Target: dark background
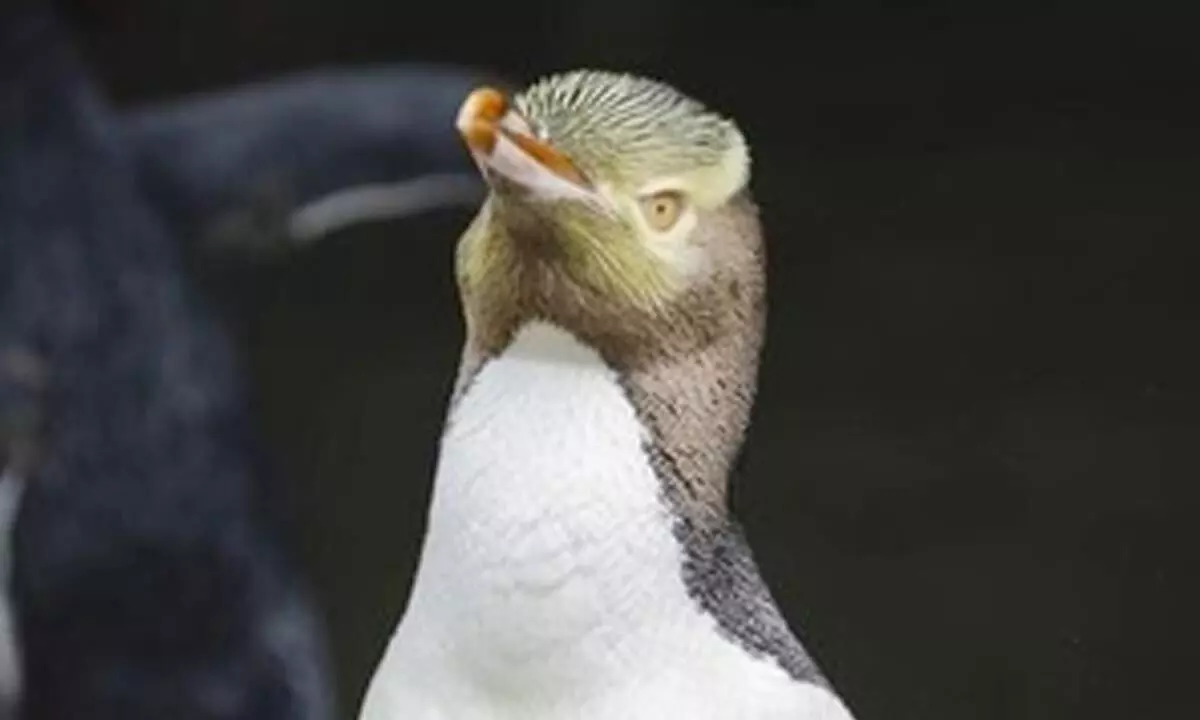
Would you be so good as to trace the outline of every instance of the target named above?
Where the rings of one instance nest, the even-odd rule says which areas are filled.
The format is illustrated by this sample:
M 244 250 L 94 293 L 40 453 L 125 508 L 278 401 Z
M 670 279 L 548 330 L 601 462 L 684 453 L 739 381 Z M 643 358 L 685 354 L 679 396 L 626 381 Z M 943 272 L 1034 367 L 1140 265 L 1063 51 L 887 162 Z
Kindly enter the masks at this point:
M 1196 340 L 1200 248 L 1199 20 L 1062 13 L 972 20 L 873 14 L 835 17 L 817 12 L 839 6 L 878 11 L 872 3 L 797 3 L 789 10 L 745 3 L 702 9 L 685 2 L 445 3 L 429 7 L 383 0 L 121 0 L 84 28 L 85 47 L 103 85 L 124 106 L 309 68 L 417 60 L 461 62 L 522 79 L 584 64 L 656 74 L 738 118 L 756 151 L 754 185 L 770 235 L 772 316 L 759 405 L 736 503 L 778 599 L 852 707 L 864 719 L 1186 717 L 1197 713 L 1191 683 L 1200 664 L 1189 617 L 1195 604 L 1195 490 L 1200 473 L 1200 386 Z M 214 273 L 207 284 L 243 340 L 268 449 L 282 477 L 292 483 L 297 535 L 330 628 L 348 718 L 405 600 L 418 549 L 443 408 L 462 336 L 450 274 L 451 250 L 470 213 L 448 211 L 347 231 L 288 261 Z

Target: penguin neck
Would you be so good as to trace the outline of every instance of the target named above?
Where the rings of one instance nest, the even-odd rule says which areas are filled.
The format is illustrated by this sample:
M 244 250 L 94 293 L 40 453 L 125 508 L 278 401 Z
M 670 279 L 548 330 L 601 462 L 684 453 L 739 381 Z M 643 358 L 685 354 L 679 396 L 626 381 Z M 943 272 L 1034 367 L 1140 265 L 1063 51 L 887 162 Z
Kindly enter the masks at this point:
M 522 376 L 535 387 L 545 387 L 544 379 L 561 375 L 563 352 L 574 357 L 574 365 L 605 376 L 605 385 L 619 384 L 644 434 L 643 448 L 657 476 L 663 496 L 682 518 L 695 525 L 709 527 L 730 523 L 728 500 L 729 478 L 743 442 L 756 392 L 762 329 L 761 314 L 740 325 L 741 333 L 727 332 L 703 346 L 672 354 L 664 353 L 630 362 L 617 351 L 609 352 L 552 322 L 535 320 L 520 321 L 502 347 L 486 352 L 467 339 L 450 403 L 449 422 L 454 423 L 460 401 L 473 386 L 482 368 L 490 364 L 506 365 L 517 359 L 528 369 L 540 366 L 548 372 L 544 378 L 531 372 Z M 512 399 L 519 399 L 525 392 L 520 388 Z
M 680 613 L 700 614 L 683 586 L 683 552 L 675 533 L 678 519 L 647 452 L 655 439 L 642 422 L 624 384 L 595 351 L 555 325 L 536 322 L 521 327 L 503 353 L 479 365 L 453 404 L 442 440 L 421 561 L 401 630 L 407 625 L 452 638 L 456 647 L 486 650 L 469 656 L 482 675 L 495 674 L 509 683 L 523 663 L 538 666 L 537 677 L 589 667 L 589 674 L 636 661 L 618 659 L 624 647 L 635 653 L 641 636 L 679 623 Z M 546 664 L 561 661 L 559 670 Z

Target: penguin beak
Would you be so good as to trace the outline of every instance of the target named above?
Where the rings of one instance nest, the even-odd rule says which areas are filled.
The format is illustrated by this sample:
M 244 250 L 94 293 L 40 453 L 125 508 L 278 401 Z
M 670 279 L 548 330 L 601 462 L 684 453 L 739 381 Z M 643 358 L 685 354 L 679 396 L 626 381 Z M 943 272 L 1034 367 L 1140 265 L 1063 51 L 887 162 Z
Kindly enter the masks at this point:
M 490 182 L 497 176 L 504 178 L 527 190 L 533 196 L 548 199 L 573 199 L 608 205 L 590 181 L 568 156 L 548 142 L 535 136 L 528 122 L 509 106 L 507 98 L 498 90 L 488 87 L 475 89 L 464 101 L 457 118 L 456 127 L 485 178 Z

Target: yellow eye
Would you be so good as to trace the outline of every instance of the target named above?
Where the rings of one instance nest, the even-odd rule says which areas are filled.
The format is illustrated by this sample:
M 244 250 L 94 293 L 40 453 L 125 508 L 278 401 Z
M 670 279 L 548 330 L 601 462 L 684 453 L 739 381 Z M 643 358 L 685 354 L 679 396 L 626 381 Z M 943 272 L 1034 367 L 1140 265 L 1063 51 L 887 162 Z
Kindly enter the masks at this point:
M 641 198 L 639 202 L 641 211 L 649 226 L 657 232 L 664 232 L 670 230 L 678 221 L 683 212 L 685 205 L 685 199 L 681 193 L 674 191 L 663 191 Z

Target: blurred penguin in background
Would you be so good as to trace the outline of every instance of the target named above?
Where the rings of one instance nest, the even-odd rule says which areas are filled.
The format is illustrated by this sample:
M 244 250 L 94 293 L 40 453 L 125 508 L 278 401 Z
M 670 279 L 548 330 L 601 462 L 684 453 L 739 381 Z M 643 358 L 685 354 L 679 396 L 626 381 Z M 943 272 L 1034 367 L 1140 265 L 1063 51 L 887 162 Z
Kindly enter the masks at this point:
M 334 715 L 334 691 L 319 619 L 289 552 L 282 523 L 286 500 L 264 487 L 246 402 L 245 380 L 225 332 L 187 273 L 189 252 L 287 250 L 348 223 L 477 199 L 482 194 L 449 122 L 464 91 L 487 79 L 466 72 L 436 67 L 311 74 L 121 114 L 109 109 L 73 47 L 68 27 L 50 3 L 20 0 L 0 8 L 0 358 L 0 571 L 7 590 L 0 606 L 0 716 L 45 720 L 326 720 Z

